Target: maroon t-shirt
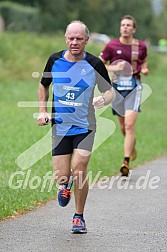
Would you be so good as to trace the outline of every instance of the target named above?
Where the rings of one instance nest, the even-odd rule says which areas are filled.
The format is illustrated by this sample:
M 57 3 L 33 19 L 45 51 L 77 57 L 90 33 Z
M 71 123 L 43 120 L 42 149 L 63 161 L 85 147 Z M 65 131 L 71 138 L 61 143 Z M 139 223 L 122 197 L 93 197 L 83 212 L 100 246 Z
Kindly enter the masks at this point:
M 108 62 L 112 63 L 115 61 L 120 59 L 129 62 L 131 65 L 132 51 L 132 46 L 130 45 L 123 44 L 121 43 L 119 38 L 115 38 L 117 39 L 112 40 L 106 45 L 104 49 L 101 53 L 100 56 L 106 61 L 110 61 Z M 138 48 L 138 55 L 137 64 L 137 68 L 136 72 L 140 73 L 141 69 L 141 66 L 143 62 L 147 56 L 147 49 L 145 43 L 142 41 L 138 40 L 139 43 Z

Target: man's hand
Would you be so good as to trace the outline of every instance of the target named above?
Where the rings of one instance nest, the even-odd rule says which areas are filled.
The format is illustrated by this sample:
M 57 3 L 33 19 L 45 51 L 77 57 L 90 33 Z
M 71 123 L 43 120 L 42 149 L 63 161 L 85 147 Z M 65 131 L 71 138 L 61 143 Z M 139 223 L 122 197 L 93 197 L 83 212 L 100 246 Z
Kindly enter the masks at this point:
M 92 104 L 95 108 L 99 109 L 104 107 L 105 103 L 105 100 L 103 96 L 97 96 L 99 97 L 94 97 L 93 99 L 93 103 Z
M 149 71 L 147 67 L 146 68 L 142 68 L 141 71 L 142 74 L 146 76 L 149 74 Z
M 131 76 L 133 75 L 133 71 L 132 67 L 129 62 L 128 62 L 124 60 L 117 60 L 115 61 L 107 67 L 107 70 L 110 71 L 114 72 L 116 75 L 127 76 Z
M 118 60 L 113 63 L 107 66 L 107 70 L 109 71 L 116 72 L 120 72 L 124 71 L 126 65 L 126 61 L 120 60 Z
M 38 124 L 39 126 L 43 126 L 48 125 L 49 122 L 51 122 L 51 118 L 50 114 L 46 112 L 47 113 L 40 113 L 37 119 Z

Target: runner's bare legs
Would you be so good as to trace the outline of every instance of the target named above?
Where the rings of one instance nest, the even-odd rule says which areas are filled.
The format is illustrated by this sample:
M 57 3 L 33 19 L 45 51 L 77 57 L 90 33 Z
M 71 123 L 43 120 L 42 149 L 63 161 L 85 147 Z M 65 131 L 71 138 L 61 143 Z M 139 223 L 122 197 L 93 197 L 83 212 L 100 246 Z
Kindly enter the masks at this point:
M 125 117 L 119 116 L 118 115 L 118 119 L 120 126 L 121 131 L 124 136 L 124 157 L 130 157 L 131 154 L 134 149 L 135 141 L 135 125 L 138 114 L 139 113 L 131 110 L 127 110 L 125 114 Z
M 82 150 L 75 149 L 73 155 L 72 154 L 53 156 L 52 158 L 53 162 L 53 166 L 55 174 L 55 178 L 57 182 L 61 185 L 61 184 L 68 183 L 71 173 L 71 168 L 72 170 L 72 174 L 74 178 L 74 190 L 76 209 L 76 213 L 81 214 L 83 214 L 85 204 L 88 192 L 88 182 L 86 181 L 85 180 L 87 172 L 87 167 L 90 157 L 90 152 Z
M 72 163 L 72 169 L 74 178 L 74 189 L 75 199 L 76 209 L 76 213 L 81 214 L 84 212 L 84 208 L 88 192 L 88 183 L 89 182 L 85 181 L 87 172 L 87 167 L 90 157 L 90 152 L 83 150 L 75 149 L 74 152 Z

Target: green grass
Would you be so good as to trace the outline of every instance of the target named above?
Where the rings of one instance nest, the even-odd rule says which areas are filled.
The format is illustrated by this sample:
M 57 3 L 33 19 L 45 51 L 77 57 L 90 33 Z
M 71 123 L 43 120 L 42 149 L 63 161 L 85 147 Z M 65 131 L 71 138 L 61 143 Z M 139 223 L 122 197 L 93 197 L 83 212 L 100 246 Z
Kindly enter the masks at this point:
M 53 186 L 51 191 L 47 192 L 51 181 L 48 180 L 45 190 L 41 192 L 43 179 L 47 172 L 52 173 L 51 153 L 49 153 L 36 163 L 26 170 L 22 170 L 16 163 L 17 157 L 28 148 L 42 138 L 49 131 L 50 127 L 39 127 L 33 117 L 33 113 L 39 112 L 37 108 L 21 108 L 16 105 L 20 101 L 37 101 L 37 88 L 40 78 L 34 79 L 31 77 L 32 72 L 42 72 L 45 63 L 48 57 L 52 52 L 64 49 L 65 45 L 62 36 L 49 37 L 23 33 L 19 34 L 9 34 L 5 33 L 0 35 L 0 55 L 1 53 L 0 65 L 2 74 L 0 76 L 0 96 L 1 118 L 0 124 L 1 128 L 0 153 L 0 174 L 1 178 L 0 189 L 0 219 L 4 218 L 32 208 L 38 205 L 38 203 L 47 201 L 54 198 L 57 190 L 56 185 Z M 143 82 L 149 84 L 152 89 L 152 95 L 142 104 L 142 112 L 139 116 L 136 127 L 137 143 L 137 147 L 139 155 L 137 160 L 131 163 L 133 168 L 148 161 L 156 158 L 167 153 L 167 147 L 166 134 L 167 130 L 166 117 L 167 105 L 166 101 L 167 93 L 167 87 L 166 82 L 167 76 L 166 69 L 167 61 L 166 56 L 156 54 L 150 51 L 149 63 L 151 68 L 151 73 L 149 77 L 143 78 Z M 123 138 L 118 127 L 117 118 L 112 116 L 111 109 L 108 107 L 102 116 L 115 122 L 116 126 L 116 130 L 92 155 L 89 167 L 89 171 L 93 171 L 94 177 L 98 171 L 102 171 L 101 176 L 108 175 L 110 176 L 118 172 L 123 156 Z M 13 183 L 17 188 L 18 183 L 22 183 L 19 189 L 11 189 L 9 186 L 9 180 L 14 172 L 23 172 L 14 178 Z M 98 55 L 101 49 L 95 45 L 88 45 L 86 50 Z M 36 189 L 31 189 L 30 186 L 35 175 L 38 180 L 34 181 L 34 186 L 41 178 L 41 182 Z M 110 127 L 106 130 L 110 131 Z M 30 177 L 26 177 L 29 173 Z

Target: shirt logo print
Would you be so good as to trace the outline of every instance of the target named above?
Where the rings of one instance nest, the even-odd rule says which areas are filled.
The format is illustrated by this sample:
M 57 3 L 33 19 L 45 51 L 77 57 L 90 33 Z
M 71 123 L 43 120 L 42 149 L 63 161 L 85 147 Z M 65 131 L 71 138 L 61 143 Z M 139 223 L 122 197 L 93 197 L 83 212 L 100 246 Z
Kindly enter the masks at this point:
M 117 50 L 117 54 L 120 54 L 118 55 L 122 54 L 122 50 Z
M 83 69 L 82 68 L 81 75 L 86 75 L 86 71 L 87 70 Z

